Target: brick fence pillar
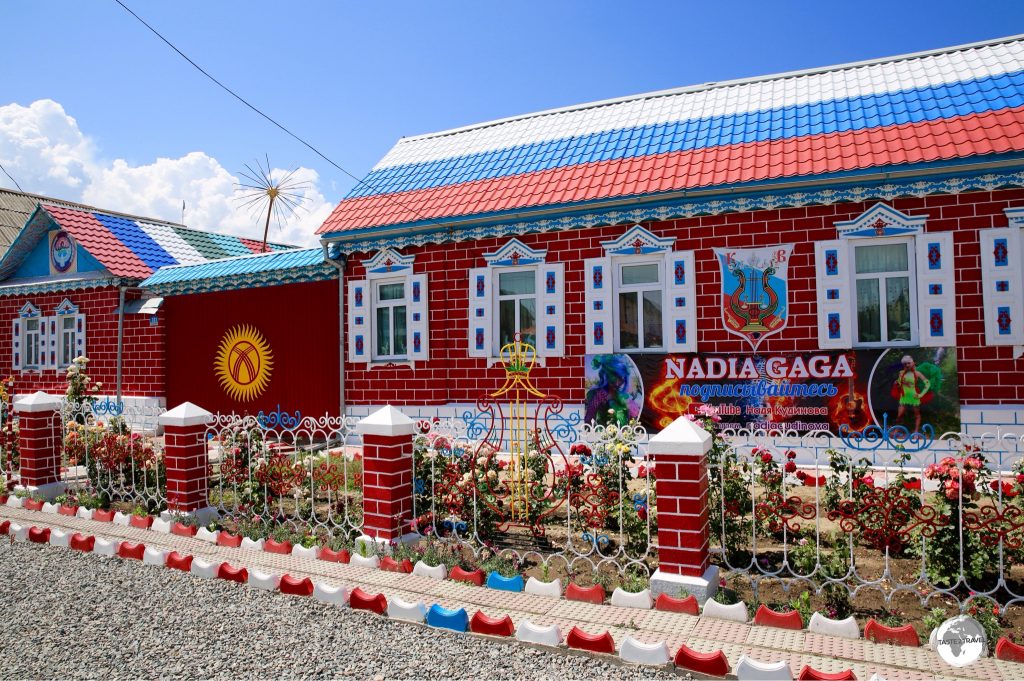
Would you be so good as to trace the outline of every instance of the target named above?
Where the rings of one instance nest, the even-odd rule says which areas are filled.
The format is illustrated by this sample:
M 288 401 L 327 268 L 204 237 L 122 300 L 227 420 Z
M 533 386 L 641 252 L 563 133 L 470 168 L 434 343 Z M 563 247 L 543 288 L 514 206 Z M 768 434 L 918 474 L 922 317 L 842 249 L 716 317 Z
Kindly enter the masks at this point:
M 60 412 L 61 402 L 60 397 L 39 392 L 15 399 L 14 410 L 18 417 L 19 430 L 20 480 L 14 490 L 25 490 L 50 500 L 63 493 L 65 485 L 60 479 L 60 469 L 62 446 L 62 432 Z
M 377 540 L 391 541 L 400 539 L 412 516 L 412 466 L 414 421 L 389 404 L 357 423 L 357 431 L 362 435 L 363 447 L 363 530 L 364 534 Z
M 210 515 L 216 515 L 216 511 L 208 506 L 208 456 L 206 446 L 206 430 L 213 414 L 190 402 L 186 402 L 164 413 L 159 418 L 159 424 L 163 427 L 165 440 L 164 457 L 167 487 L 167 510 L 169 514 L 196 514 L 203 523 Z
M 701 602 L 713 596 L 718 587 L 718 566 L 709 566 L 710 527 L 709 523 L 707 455 L 713 445 L 711 435 L 684 415 L 649 440 L 648 455 L 654 460 L 656 476 L 659 566 L 651 580 L 652 595 L 667 593 L 674 596 L 682 589 L 696 596 Z

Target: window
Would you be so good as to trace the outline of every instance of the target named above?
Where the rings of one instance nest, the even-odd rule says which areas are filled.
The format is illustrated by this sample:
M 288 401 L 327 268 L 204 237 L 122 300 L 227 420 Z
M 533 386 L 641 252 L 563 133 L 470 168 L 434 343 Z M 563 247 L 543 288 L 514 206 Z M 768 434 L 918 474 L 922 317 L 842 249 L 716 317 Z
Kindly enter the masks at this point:
M 70 365 L 76 356 L 76 320 L 74 316 L 68 315 L 59 316 L 60 322 L 60 331 L 61 337 L 59 361 L 60 361 L 60 366 L 65 367 Z
M 857 345 L 912 345 L 916 340 L 916 309 L 913 261 L 909 241 L 886 240 L 854 245 L 854 260 L 856 341 Z
M 498 300 L 498 328 L 499 348 L 514 341 L 517 333 L 521 334 L 522 341 L 536 347 L 537 309 L 536 286 L 536 270 L 530 269 L 499 271 L 497 292 Z
M 381 282 L 376 284 L 376 294 L 374 302 L 375 314 L 375 348 L 374 359 L 398 359 L 405 358 L 407 354 L 407 312 L 405 296 L 405 281 L 397 282 Z
M 22 368 L 39 368 L 41 364 L 41 318 L 29 318 L 24 320 L 24 360 L 22 364 Z
M 661 283 L 661 266 L 659 262 L 621 263 L 618 268 L 617 313 L 618 347 L 622 350 L 643 350 L 663 348 L 663 293 Z

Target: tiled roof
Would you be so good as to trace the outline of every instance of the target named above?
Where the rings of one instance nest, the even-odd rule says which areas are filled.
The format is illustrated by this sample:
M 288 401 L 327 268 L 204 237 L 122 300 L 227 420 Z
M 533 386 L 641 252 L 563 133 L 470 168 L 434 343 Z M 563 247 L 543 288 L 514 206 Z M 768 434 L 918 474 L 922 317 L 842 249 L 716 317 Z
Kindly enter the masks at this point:
M 41 204 L 37 213 L 26 223 L 9 250 L 0 261 L 0 279 L 10 278 L 24 258 L 35 246 L 38 236 L 50 228 L 49 218 L 73 237 L 114 276 L 142 280 L 161 267 L 202 262 L 227 257 L 258 252 L 261 246 L 260 242 L 233 236 L 203 232 L 178 225 L 49 204 Z M 268 247 L 274 251 L 291 250 L 291 246 L 268 243 Z
M 247 287 L 262 286 L 301 281 L 311 281 L 329 278 L 336 275 L 337 270 L 324 262 L 322 248 L 311 248 L 279 251 L 265 254 L 252 254 L 197 264 L 163 267 L 139 285 L 165 295 L 179 293 L 223 290 L 243 286 Z
M 1019 36 L 988 43 L 805 72 L 660 92 L 506 119 L 450 131 L 402 139 L 335 209 L 317 233 L 326 234 L 372 227 L 477 216 L 701 188 L 738 185 L 789 178 L 850 173 L 875 168 L 952 160 L 1024 150 L 1024 38 Z

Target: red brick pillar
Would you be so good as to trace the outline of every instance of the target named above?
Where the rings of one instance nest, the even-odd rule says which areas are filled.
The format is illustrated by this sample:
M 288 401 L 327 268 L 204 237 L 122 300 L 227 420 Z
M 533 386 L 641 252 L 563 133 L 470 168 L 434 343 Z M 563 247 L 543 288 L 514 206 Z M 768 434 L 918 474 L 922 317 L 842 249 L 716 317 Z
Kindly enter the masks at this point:
M 707 455 L 712 445 L 711 434 L 683 415 L 649 440 L 648 454 L 655 462 L 657 503 L 659 567 L 650 581 L 653 595 L 664 593 L 673 595 L 681 589 L 693 594 L 701 601 L 713 596 L 718 586 L 718 568 L 709 564 L 710 527 L 709 523 Z
M 159 416 L 159 423 L 163 427 L 165 440 L 164 459 L 166 471 L 168 512 L 172 514 L 195 514 L 204 516 L 215 513 L 208 505 L 208 458 L 206 446 L 206 428 L 212 417 L 209 412 L 188 401 Z
M 415 422 L 389 404 L 357 423 L 357 431 L 362 435 L 363 447 L 363 534 L 378 540 L 391 541 L 400 539 L 412 516 L 412 457 Z
M 62 446 L 62 433 L 60 413 L 61 401 L 59 397 L 40 392 L 15 399 L 14 410 L 18 417 L 19 428 L 20 480 L 15 489 L 26 490 L 50 500 L 63 493 L 65 486 L 60 480 L 60 469 Z

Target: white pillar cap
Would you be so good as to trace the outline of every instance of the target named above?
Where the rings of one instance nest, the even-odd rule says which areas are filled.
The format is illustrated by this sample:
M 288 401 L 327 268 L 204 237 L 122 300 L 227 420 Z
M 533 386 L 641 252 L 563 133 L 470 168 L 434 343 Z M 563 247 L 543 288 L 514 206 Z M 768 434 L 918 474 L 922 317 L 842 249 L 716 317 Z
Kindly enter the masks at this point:
M 357 432 L 363 435 L 393 436 L 412 435 L 415 431 L 415 422 L 396 408 L 388 404 L 380 409 L 361 420 L 357 424 Z
M 669 426 L 650 438 L 648 447 L 648 451 L 653 454 L 703 455 L 710 451 L 712 444 L 711 434 L 685 416 L 679 416 Z
M 161 426 L 184 427 L 198 425 L 204 425 L 210 422 L 214 416 L 211 413 L 190 402 L 185 402 L 159 416 L 158 422 Z
M 61 403 L 61 398 L 55 395 L 51 395 L 41 391 L 38 391 L 29 395 L 16 398 L 14 404 L 14 411 L 18 413 L 28 413 L 52 411 L 57 411 Z

